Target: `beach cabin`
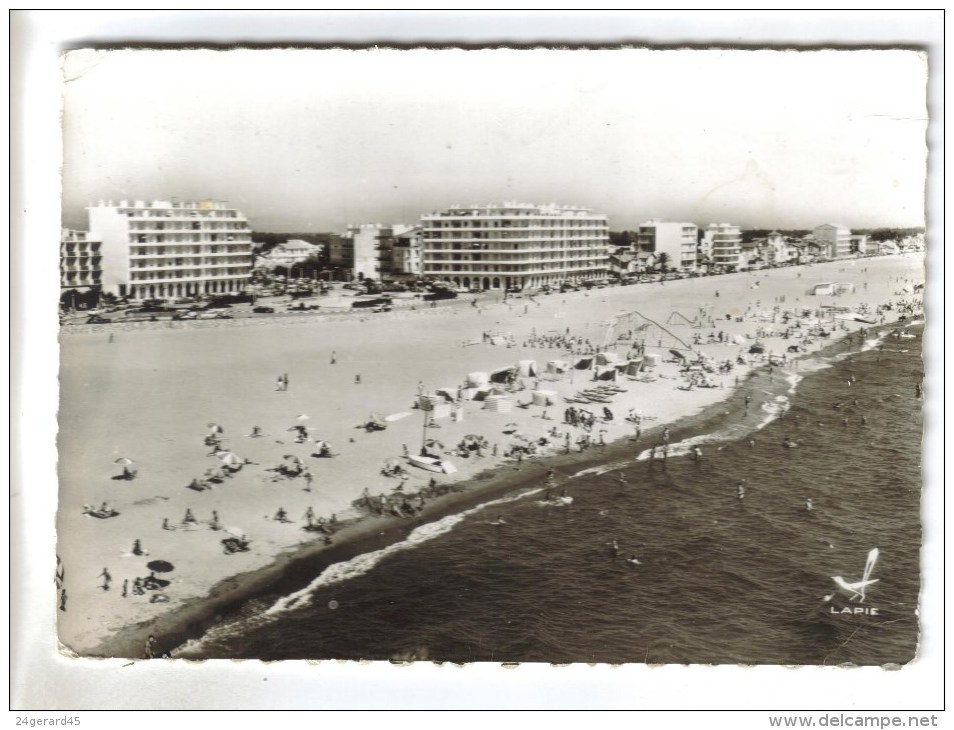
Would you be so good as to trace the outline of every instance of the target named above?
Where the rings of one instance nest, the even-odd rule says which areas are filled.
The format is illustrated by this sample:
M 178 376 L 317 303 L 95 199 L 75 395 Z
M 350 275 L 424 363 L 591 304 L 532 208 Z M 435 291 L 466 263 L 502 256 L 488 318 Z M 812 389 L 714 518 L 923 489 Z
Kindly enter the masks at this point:
M 521 377 L 536 377 L 538 373 L 538 368 L 535 360 L 522 360 L 517 365 L 518 372 Z
M 817 296 L 830 296 L 835 294 L 836 287 L 836 283 L 832 282 L 820 283 L 813 286 L 810 294 Z

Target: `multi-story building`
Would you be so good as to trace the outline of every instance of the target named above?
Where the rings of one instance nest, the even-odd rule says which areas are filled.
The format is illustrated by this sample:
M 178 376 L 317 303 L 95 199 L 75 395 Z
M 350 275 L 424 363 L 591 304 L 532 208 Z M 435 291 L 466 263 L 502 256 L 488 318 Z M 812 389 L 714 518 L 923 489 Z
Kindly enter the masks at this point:
M 416 278 L 422 276 L 421 242 L 422 226 L 414 226 L 409 229 L 394 236 L 394 240 L 392 252 L 392 267 L 391 276 L 405 278 Z
M 250 277 L 252 258 L 251 231 L 245 216 L 221 202 L 137 201 L 104 202 L 88 207 L 90 234 L 102 241 L 103 291 L 132 299 L 167 298 L 205 294 L 235 293 L 244 291 Z
M 256 258 L 254 266 L 271 269 L 281 266 L 286 268 L 303 261 L 311 256 L 320 254 L 323 248 L 322 244 L 313 244 L 302 240 L 294 239 L 277 245 L 268 252 Z
M 688 271 L 695 271 L 697 267 L 698 227 L 691 223 L 661 221 L 653 219 L 640 224 L 637 231 L 636 244 L 636 252 L 654 253 L 657 260 L 664 254 L 670 268 Z
M 821 224 L 813 229 L 813 236 L 815 241 L 822 245 L 825 257 L 836 259 L 850 257 L 851 251 L 852 231 L 841 224 Z
M 736 225 L 725 223 L 711 223 L 705 231 L 706 245 L 710 252 L 710 260 L 714 270 L 733 271 L 744 265 L 742 258 L 742 239 L 741 228 Z
M 350 278 L 378 280 L 400 272 L 396 264 L 394 249 L 398 237 L 414 227 L 402 224 L 386 225 L 375 223 L 349 226 L 346 233 L 332 239 L 329 251 L 331 265 L 346 270 Z
M 60 250 L 60 262 L 61 294 L 85 294 L 91 289 L 100 287 L 102 274 L 102 241 L 84 231 L 65 229 L 61 230 Z
M 607 278 L 609 237 L 607 217 L 579 207 L 506 202 L 500 205 L 453 207 L 421 217 L 423 274 L 468 288 L 513 290 L 558 284 L 562 282 Z

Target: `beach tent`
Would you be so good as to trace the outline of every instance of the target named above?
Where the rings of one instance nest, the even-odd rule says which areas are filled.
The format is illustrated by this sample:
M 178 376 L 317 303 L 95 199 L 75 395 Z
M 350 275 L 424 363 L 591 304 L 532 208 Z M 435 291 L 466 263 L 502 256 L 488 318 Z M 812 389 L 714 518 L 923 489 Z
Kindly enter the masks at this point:
M 595 379 L 601 381 L 615 381 L 617 377 L 617 371 L 615 367 L 611 367 L 606 369 L 600 370 L 595 373 Z
M 609 365 L 614 365 L 620 362 L 621 358 L 617 354 L 610 352 L 606 352 L 604 353 L 598 353 L 595 359 L 596 365 L 602 366 Z
M 493 389 L 489 387 L 485 387 L 481 388 L 476 388 L 471 396 L 472 400 L 480 402 L 485 400 L 489 396 L 493 393 Z
M 490 382 L 490 378 L 489 373 L 478 371 L 470 373 L 466 376 L 466 385 L 469 387 L 479 388 L 486 385 Z
M 836 283 L 822 283 L 814 285 L 811 291 L 812 295 L 831 295 L 835 293 Z
M 575 369 L 583 370 L 587 370 L 592 368 L 593 364 L 593 358 L 591 357 L 578 358 L 574 366 Z
M 497 383 L 505 383 L 509 381 L 513 375 L 515 370 L 512 366 L 509 366 L 492 371 L 490 375 L 490 382 Z
M 446 401 L 453 402 L 456 400 L 457 388 L 439 388 L 436 390 L 436 394 L 443 397 Z
M 626 364 L 623 372 L 627 375 L 631 375 L 633 376 L 638 375 L 641 370 L 642 366 L 642 358 L 638 359 L 629 360 Z
M 512 412 L 513 403 L 512 399 L 506 396 L 498 395 L 492 395 L 485 398 L 484 403 L 484 409 L 501 413 L 508 413 Z
M 557 402 L 557 392 L 550 390 L 534 390 L 532 393 L 532 405 L 543 406 L 551 405 Z
M 518 363 L 517 367 L 520 377 L 536 377 L 538 372 L 536 360 L 523 360 Z
M 554 360 L 547 363 L 547 373 L 554 374 L 565 374 L 569 368 L 569 362 L 558 360 Z

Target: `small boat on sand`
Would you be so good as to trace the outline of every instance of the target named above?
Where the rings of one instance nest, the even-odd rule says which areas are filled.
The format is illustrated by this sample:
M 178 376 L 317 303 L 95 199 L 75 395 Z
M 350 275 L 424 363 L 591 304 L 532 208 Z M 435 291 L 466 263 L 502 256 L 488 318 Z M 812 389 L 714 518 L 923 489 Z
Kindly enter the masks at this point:
M 426 470 L 439 473 L 452 474 L 457 472 L 456 467 L 450 462 L 439 457 L 409 454 L 407 457 L 408 461 L 413 465 Z

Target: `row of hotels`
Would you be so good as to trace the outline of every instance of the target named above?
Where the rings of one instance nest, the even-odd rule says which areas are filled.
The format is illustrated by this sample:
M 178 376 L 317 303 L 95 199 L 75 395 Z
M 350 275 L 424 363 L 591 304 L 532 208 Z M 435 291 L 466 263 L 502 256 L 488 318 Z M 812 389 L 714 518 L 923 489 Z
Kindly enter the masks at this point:
M 642 223 L 627 246 L 611 247 L 607 217 L 583 207 L 508 203 L 498 205 L 456 206 L 422 216 L 416 225 L 352 225 L 343 235 L 331 235 L 327 253 L 328 264 L 353 279 L 427 278 L 478 290 L 517 290 L 636 274 L 661 268 L 688 273 L 728 272 L 775 264 L 848 257 L 855 252 L 870 253 L 864 240 L 843 226 L 824 223 L 803 239 L 795 240 L 774 232 L 764 239 L 743 243 L 740 226 L 724 223 L 713 224 L 701 231 L 695 224 L 655 220 Z M 89 231 L 63 230 L 60 252 L 61 287 L 64 292 L 82 293 L 95 290 L 134 300 L 239 293 L 247 288 L 254 267 L 290 266 L 320 251 L 320 246 L 292 239 L 253 261 L 252 231 L 246 216 L 221 201 L 102 201 L 88 208 Z

